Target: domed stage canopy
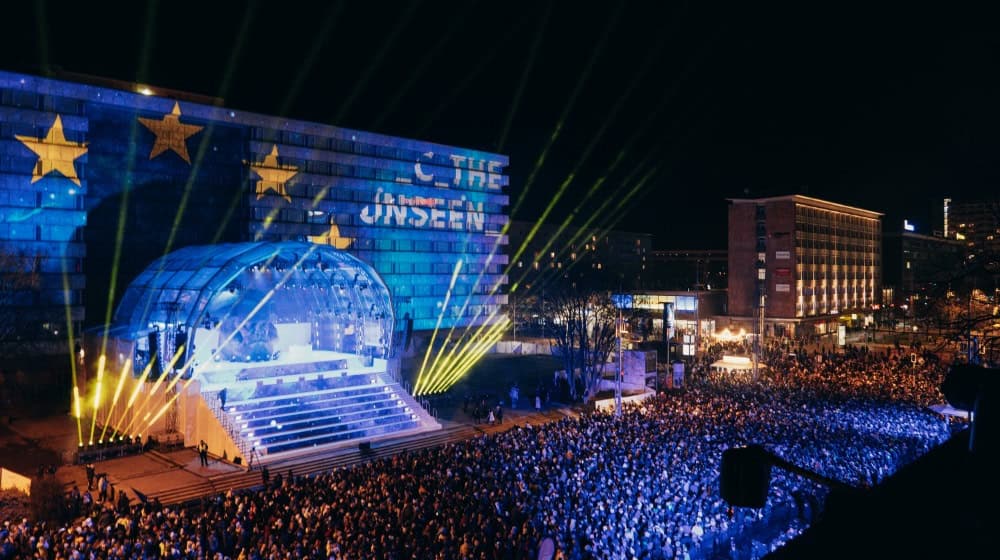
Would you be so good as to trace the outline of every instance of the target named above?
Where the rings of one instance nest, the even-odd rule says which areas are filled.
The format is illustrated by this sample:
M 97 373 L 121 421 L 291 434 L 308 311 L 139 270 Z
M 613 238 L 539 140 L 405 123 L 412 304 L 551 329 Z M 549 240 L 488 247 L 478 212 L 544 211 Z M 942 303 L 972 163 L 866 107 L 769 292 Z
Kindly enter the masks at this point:
M 276 351 L 275 333 L 261 332 L 265 325 L 320 325 L 319 343 L 326 349 L 386 357 L 393 329 L 393 318 L 388 289 L 372 268 L 349 254 L 328 246 L 297 242 L 269 242 L 187 247 L 165 256 L 154 262 L 130 284 L 115 314 L 115 327 L 125 327 L 128 336 L 136 337 L 154 330 L 222 327 L 222 332 L 238 331 L 233 340 L 219 350 L 225 360 L 265 361 L 264 349 Z M 292 337 L 284 342 L 309 343 Z
M 186 247 L 156 260 L 129 285 L 116 312 L 104 370 L 126 369 L 126 357 L 131 356 L 135 391 L 164 406 L 139 405 L 144 400 L 102 396 L 104 421 L 123 435 L 180 431 L 189 446 L 206 439 L 210 448 L 247 461 L 254 455 L 258 460 L 277 454 L 440 427 L 404 390 L 391 374 L 397 367 L 392 352 L 394 320 L 389 291 L 371 266 L 331 246 L 296 242 L 259 242 Z M 92 339 L 87 347 L 97 349 Z

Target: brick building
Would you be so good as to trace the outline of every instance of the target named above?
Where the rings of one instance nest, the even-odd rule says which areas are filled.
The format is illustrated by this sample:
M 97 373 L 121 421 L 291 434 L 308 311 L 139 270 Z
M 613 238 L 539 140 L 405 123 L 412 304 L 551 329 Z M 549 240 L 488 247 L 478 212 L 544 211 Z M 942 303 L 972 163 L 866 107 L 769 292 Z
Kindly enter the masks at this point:
M 758 300 L 764 300 L 764 336 L 796 336 L 812 334 L 827 334 L 835 331 L 839 315 L 854 313 L 869 313 L 873 304 L 877 303 L 881 285 L 881 213 L 799 195 L 766 198 L 729 200 L 729 252 L 728 307 L 732 323 L 753 323 Z

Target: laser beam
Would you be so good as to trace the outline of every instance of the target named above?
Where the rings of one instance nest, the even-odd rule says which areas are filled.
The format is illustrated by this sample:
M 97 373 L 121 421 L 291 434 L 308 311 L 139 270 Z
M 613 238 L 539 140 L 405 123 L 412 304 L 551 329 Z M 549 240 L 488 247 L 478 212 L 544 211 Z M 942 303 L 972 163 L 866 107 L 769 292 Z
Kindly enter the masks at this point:
M 102 386 L 103 377 L 106 359 L 106 355 L 101 354 L 98 360 L 98 368 L 96 386 L 93 401 L 93 410 L 89 441 L 92 445 L 95 429 L 97 416 L 98 416 Z
M 418 391 L 426 381 L 424 371 L 426 367 L 429 356 L 433 348 L 434 343 L 449 302 L 451 294 L 462 265 L 462 258 L 457 261 L 452 274 L 448 289 L 445 294 L 445 298 L 434 329 L 419 372 L 417 380 L 414 387 L 414 391 Z
M 106 419 L 99 439 L 103 440 L 109 426 L 111 422 L 109 421 L 117 405 L 124 386 L 124 382 L 128 373 L 131 369 L 132 361 L 130 357 L 124 363 L 119 376 L 119 380 L 113 396 L 108 415 L 106 415 Z M 118 433 L 115 429 L 113 433 Z

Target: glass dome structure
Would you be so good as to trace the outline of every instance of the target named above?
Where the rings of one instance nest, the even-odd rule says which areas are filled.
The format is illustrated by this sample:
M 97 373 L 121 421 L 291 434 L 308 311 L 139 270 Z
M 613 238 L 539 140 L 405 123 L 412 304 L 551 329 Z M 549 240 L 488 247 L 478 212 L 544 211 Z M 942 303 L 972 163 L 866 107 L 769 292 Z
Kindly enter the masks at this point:
M 155 260 L 129 285 L 116 311 L 113 325 L 119 335 L 136 341 L 136 366 L 141 367 L 142 354 L 158 353 L 164 363 L 180 345 L 198 337 L 198 343 L 210 346 L 211 356 L 205 356 L 206 348 L 198 348 L 197 355 L 217 361 L 268 361 L 293 348 L 306 348 L 381 358 L 389 354 L 394 322 L 389 290 L 374 270 L 356 257 L 330 246 L 287 241 L 283 242 L 255 242 L 186 247 Z M 210 340 L 202 335 L 212 330 Z

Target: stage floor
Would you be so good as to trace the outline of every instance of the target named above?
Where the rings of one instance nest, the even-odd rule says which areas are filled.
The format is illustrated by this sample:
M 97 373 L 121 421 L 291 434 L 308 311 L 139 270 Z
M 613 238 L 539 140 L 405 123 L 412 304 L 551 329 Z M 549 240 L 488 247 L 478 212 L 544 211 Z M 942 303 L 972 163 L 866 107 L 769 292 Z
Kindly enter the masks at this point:
M 340 352 L 304 349 L 293 352 L 284 352 L 275 360 L 252 362 L 213 361 L 195 366 L 194 377 L 200 381 L 204 392 L 218 391 L 225 387 L 230 387 L 238 383 L 253 383 L 260 379 L 251 379 L 237 380 L 238 375 L 242 372 L 249 372 L 289 366 L 306 366 L 313 363 L 328 362 L 343 360 L 347 362 L 347 371 L 353 374 L 374 373 L 386 373 L 386 360 L 374 359 L 372 366 L 365 366 L 360 356 Z M 266 377 L 267 382 L 272 383 L 279 379 L 285 381 L 303 379 L 309 380 L 317 377 L 321 374 L 328 373 L 331 369 L 321 369 L 317 371 L 288 373 L 284 375 L 278 374 Z M 339 368 L 331 371 L 344 371 Z

